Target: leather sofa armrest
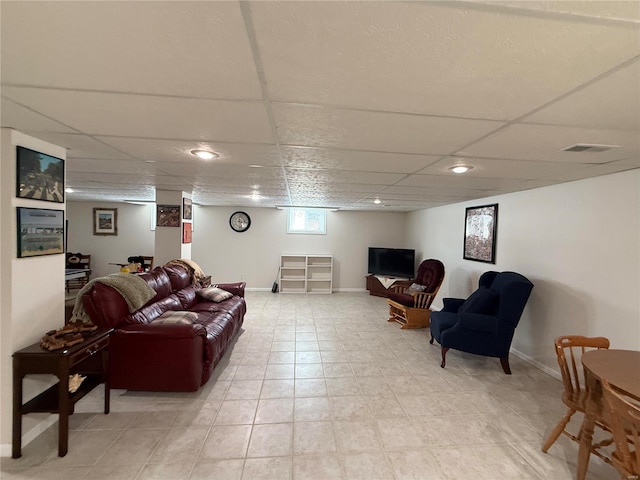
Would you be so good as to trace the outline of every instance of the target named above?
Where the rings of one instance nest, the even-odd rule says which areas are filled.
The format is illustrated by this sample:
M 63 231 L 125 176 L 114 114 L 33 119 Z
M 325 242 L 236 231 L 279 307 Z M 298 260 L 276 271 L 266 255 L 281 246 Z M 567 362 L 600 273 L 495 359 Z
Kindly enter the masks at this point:
M 443 307 L 442 311 L 447 312 L 457 312 L 462 304 L 463 304 L 465 300 L 464 299 L 454 298 L 444 298 L 443 301 Z
M 499 321 L 497 317 L 493 316 L 478 314 L 464 313 L 459 315 L 459 327 L 475 331 L 495 334 L 498 330 L 498 325 Z
M 244 297 L 246 282 L 237 282 L 235 283 L 220 283 L 212 285 L 212 286 L 220 288 L 233 294 L 237 296 Z
M 146 339 L 166 340 L 192 338 L 200 336 L 206 337 L 206 330 L 202 325 L 198 324 L 131 324 L 117 329 L 115 333 L 120 336 L 124 336 L 131 337 L 131 339 L 144 337 Z

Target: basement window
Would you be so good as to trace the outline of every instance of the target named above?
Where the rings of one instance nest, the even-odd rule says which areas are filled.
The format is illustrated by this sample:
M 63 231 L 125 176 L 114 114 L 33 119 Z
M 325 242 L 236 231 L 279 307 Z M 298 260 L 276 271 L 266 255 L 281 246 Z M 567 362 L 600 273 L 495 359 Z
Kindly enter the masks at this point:
M 326 210 L 317 208 L 306 208 L 293 207 L 289 208 L 287 226 L 287 233 L 298 234 L 326 234 Z

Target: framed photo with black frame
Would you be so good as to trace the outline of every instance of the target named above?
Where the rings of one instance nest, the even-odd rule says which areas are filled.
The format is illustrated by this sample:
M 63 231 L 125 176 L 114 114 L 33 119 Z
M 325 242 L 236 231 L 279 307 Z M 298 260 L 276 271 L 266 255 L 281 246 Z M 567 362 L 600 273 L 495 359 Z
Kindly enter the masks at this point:
M 188 198 L 184 197 L 183 200 L 183 220 L 192 220 L 192 200 Z
M 17 207 L 17 257 L 20 258 L 58 254 L 63 254 L 65 250 L 65 242 L 64 235 L 65 227 L 64 210 L 58 210 L 21 207 Z
M 498 203 L 480 206 L 466 208 L 465 217 L 464 246 L 463 259 L 495 264 L 496 251 L 497 231 Z
M 180 227 L 180 213 L 181 207 L 178 205 L 157 205 L 156 209 L 157 209 L 156 217 L 157 221 L 157 227 Z
M 65 173 L 64 166 L 64 160 L 20 146 L 16 146 L 16 197 L 60 203 L 64 203 L 65 185 L 64 177 Z

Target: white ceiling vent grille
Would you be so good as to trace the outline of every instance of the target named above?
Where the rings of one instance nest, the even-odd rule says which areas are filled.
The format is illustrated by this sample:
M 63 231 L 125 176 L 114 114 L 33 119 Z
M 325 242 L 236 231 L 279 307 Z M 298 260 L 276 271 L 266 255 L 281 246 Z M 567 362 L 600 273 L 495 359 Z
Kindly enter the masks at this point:
M 560 151 L 573 152 L 595 152 L 593 153 L 603 152 L 613 148 L 620 148 L 616 145 L 609 145 L 587 144 L 577 144 L 563 149 Z

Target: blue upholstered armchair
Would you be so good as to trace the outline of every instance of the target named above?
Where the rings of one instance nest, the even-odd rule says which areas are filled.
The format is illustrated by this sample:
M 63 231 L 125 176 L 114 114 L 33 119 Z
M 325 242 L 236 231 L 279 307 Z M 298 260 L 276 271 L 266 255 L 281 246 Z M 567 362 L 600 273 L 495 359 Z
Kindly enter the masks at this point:
M 526 277 L 514 272 L 502 272 L 488 271 L 479 278 L 479 288 L 467 299 L 443 298 L 444 306 L 441 311 L 431 313 L 431 344 L 435 338 L 442 346 L 442 359 L 441 368 L 445 367 L 446 352 L 451 348 L 469 353 L 499 358 L 505 374 L 511 374 L 508 358 L 512 338 L 530 294 L 533 285 Z

